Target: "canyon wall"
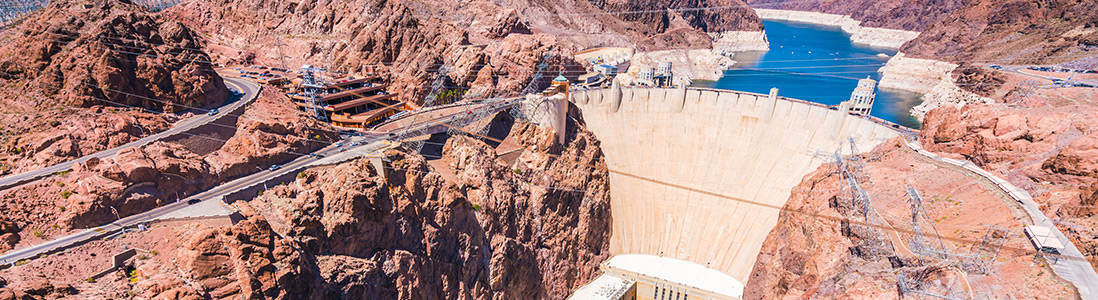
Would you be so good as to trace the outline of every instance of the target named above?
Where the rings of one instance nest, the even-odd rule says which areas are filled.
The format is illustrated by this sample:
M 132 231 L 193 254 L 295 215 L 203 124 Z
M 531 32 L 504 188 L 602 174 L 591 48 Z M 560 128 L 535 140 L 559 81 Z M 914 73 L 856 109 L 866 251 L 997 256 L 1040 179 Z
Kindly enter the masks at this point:
M 849 16 L 863 26 L 922 32 L 912 42 L 904 44 L 900 50 L 914 57 L 960 63 L 968 61 L 1003 64 L 1055 64 L 1090 58 L 1098 54 L 1098 16 L 1090 12 L 1098 10 L 1098 1 L 1055 0 L 1041 2 L 1023 1 L 967 0 L 854 0 L 792 1 L 770 0 L 747 0 L 748 4 L 756 8 L 791 10 Z
M 915 254 L 911 203 L 904 187 L 916 187 L 923 198 L 923 208 L 937 230 L 921 224 L 924 233 L 934 229 L 952 253 L 970 256 L 975 243 L 983 239 L 989 224 L 1020 233 L 1029 218 L 1024 212 L 1018 212 L 1014 200 L 968 174 L 958 171 L 950 165 L 923 158 L 896 139 L 882 144 L 862 156 L 861 183 L 869 196 L 876 221 L 869 225 L 851 200 L 847 180 L 836 171 L 834 164 L 825 164 L 809 174 L 795 187 L 774 228 L 767 237 L 747 285 L 744 299 L 895 299 L 918 298 L 917 293 L 899 288 L 898 278 L 904 278 L 908 288 L 915 291 L 965 299 L 1006 298 L 1061 299 L 1078 297 L 1073 286 L 1062 280 L 1044 265 L 1033 263 L 1032 247 L 1023 234 L 1012 235 L 999 250 L 987 273 L 963 271 L 950 261 Z M 937 236 L 925 236 L 924 241 L 934 242 Z
M 761 19 L 765 19 L 790 21 L 840 27 L 845 32 L 851 35 L 852 43 L 884 48 L 898 49 L 907 42 L 917 37 L 919 32 L 904 30 L 880 28 L 862 26 L 861 22 L 845 15 L 827 14 L 823 13 L 800 11 L 765 9 L 755 9 Z
M 619 91 L 607 89 L 572 92 L 571 99 L 582 111 L 589 128 L 601 142 L 610 174 L 611 202 L 613 221 L 610 249 L 611 254 L 651 254 L 684 259 L 725 273 L 745 282 L 765 237 L 776 222 L 780 208 L 789 197 L 791 188 L 806 174 L 831 158 L 831 154 L 851 136 L 858 142 L 859 151 L 866 151 L 875 145 L 898 134 L 888 127 L 812 104 L 785 100 L 771 100 L 765 95 L 703 89 L 624 88 Z
M 727 32 L 762 31 L 761 23 L 751 9 L 738 0 L 568 1 L 550 3 L 522 0 L 498 1 L 411 1 L 400 2 L 369 0 L 299 4 L 295 1 L 219 0 L 185 2 L 166 11 L 166 15 L 210 35 L 219 44 L 215 51 L 218 61 L 245 64 L 257 63 L 295 68 L 303 64 L 319 65 L 335 70 L 369 70 L 392 75 L 390 91 L 398 92 L 403 99 L 418 103 L 428 93 L 440 67 L 450 66 L 443 88 L 464 91 L 466 96 L 475 98 L 514 94 L 526 86 L 545 53 L 555 49 L 558 55 L 551 59 L 546 73 L 565 73 L 570 79 L 583 73 L 582 67 L 570 59 L 571 53 L 598 46 L 635 48 L 644 51 L 713 49 L 713 36 Z M 715 10 L 651 10 L 652 7 L 711 7 Z M 758 44 L 758 36 L 747 41 Z M 617 13 L 635 10 L 639 13 Z

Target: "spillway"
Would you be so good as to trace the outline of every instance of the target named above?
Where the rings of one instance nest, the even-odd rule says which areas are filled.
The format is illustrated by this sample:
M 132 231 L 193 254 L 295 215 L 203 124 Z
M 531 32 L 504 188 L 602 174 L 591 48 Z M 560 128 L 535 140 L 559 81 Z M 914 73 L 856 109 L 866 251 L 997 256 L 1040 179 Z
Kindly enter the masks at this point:
M 848 149 L 847 140 L 852 137 L 861 151 L 867 151 L 878 144 L 901 134 L 889 126 L 807 102 L 767 95 L 714 89 L 612 88 L 569 92 L 570 101 L 580 108 L 588 128 L 600 139 L 610 173 L 612 216 L 611 251 L 612 255 L 641 254 L 676 258 L 717 270 L 745 283 L 764 240 L 777 221 L 780 209 L 802 177 L 831 159 L 836 150 Z

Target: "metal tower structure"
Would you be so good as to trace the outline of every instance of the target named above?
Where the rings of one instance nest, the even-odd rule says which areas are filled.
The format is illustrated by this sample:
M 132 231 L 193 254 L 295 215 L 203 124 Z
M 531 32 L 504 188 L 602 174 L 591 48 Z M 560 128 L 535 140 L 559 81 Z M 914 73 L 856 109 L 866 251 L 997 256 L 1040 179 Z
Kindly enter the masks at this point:
M 883 227 L 881 218 L 873 207 L 871 197 L 861 185 L 869 179 L 864 173 L 864 164 L 861 157 L 856 153 L 856 145 L 851 144 L 852 154 L 847 158 L 838 153 L 834 154 L 838 173 L 841 175 L 846 184 L 845 186 L 840 186 L 840 196 L 850 199 L 844 201 L 851 206 L 844 213 L 850 220 L 848 234 L 859 237 L 860 241 L 859 249 L 865 254 L 874 256 L 881 255 L 891 255 L 895 250 Z
M 323 109 L 322 107 L 326 106 L 323 101 L 322 98 L 324 86 L 323 80 L 318 77 L 316 73 L 324 72 L 324 69 L 315 67 L 308 65 L 304 65 L 302 68 L 302 77 L 303 81 L 301 85 L 302 93 L 307 99 L 315 118 L 322 121 L 328 121 L 327 113 Z
M 911 201 L 911 219 L 913 231 L 913 235 L 910 241 L 910 247 L 912 251 L 921 256 L 936 256 L 941 253 L 945 253 L 945 247 L 932 221 L 927 214 L 923 205 L 923 200 L 920 194 L 914 187 L 908 186 L 906 191 Z M 931 236 L 933 240 L 927 241 L 927 236 Z M 929 229 L 929 233 L 924 233 L 924 229 Z
M 927 213 L 923 205 L 924 201 L 920 194 L 914 187 L 908 186 L 906 189 L 911 201 L 911 220 L 913 230 L 909 239 L 910 249 L 924 261 L 944 262 L 958 267 L 966 272 L 977 274 L 987 274 L 990 265 L 994 262 L 1001 247 L 1010 237 L 1010 233 L 1008 229 L 992 225 L 988 229 L 980 242 L 973 245 L 971 253 L 963 254 L 946 247 L 935 227 L 933 221 Z
M 523 93 L 518 97 L 523 97 L 528 94 L 537 92 L 538 83 L 543 76 L 548 64 L 548 60 L 554 55 L 554 51 L 550 51 L 543 54 L 542 61 L 538 64 L 535 72 L 532 76 L 531 82 L 524 88 Z M 484 109 L 475 112 L 476 116 L 468 119 L 468 123 L 462 124 L 455 124 L 462 128 L 470 123 L 486 119 L 497 112 L 491 109 Z M 515 120 L 525 117 L 525 113 L 521 112 L 520 105 L 515 105 L 510 109 L 510 113 Z M 485 125 L 479 128 L 477 134 L 480 136 L 488 136 L 490 129 L 492 120 L 488 120 Z M 448 133 L 452 135 L 465 133 L 452 127 Z M 487 101 L 487 103 L 497 103 L 502 99 L 499 97 L 495 97 Z
M 449 70 L 449 62 L 446 62 L 444 56 L 443 63 L 438 69 L 436 78 L 432 81 L 431 88 L 428 94 L 424 99 L 423 103 L 419 109 L 425 109 L 434 106 L 440 92 L 447 78 Z M 405 128 L 401 130 L 399 140 L 406 145 L 409 150 L 418 153 L 422 148 L 425 141 L 423 140 L 407 141 L 408 139 L 417 137 L 423 135 L 422 130 L 414 130 L 410 131 L 408 128 L 417 122 L 419 114 L 412 117 L 412 121 Z M 457 57 L 461 52 L 461 46 L 456 46 L 450 57 Z
M 543 76 L 543 74 L 548 65 L 549 59 L 555 55 L 555 50 L 550 50 L 543 54 L 541 62 L 537 65 L 536 70 L 527 86 L 523 90 L 520 96 L 523 96 L 539 91 L 539 83 Z M 526 118 L 524 114 L 519 106 L 515 106 L 510 111 L 511 115 L 517 120 Z

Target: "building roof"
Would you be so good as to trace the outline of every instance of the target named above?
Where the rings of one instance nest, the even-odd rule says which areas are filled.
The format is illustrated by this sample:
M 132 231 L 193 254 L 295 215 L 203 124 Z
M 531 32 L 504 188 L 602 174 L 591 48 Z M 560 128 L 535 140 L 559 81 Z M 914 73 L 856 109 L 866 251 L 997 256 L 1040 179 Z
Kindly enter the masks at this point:
M 608 274 L 602 274 L 591 282 L 581 287 L 572 294 L 568 299 L 572 300 L 619 300 L 623 294 L 628 291 L 634 283 L 628 280 L 624 279 Z
M 553 81 L 563 82 L 568 80 L 562 75 L 557 75 L 559 76 L 555 77 Z
M 624 254 L 612 257 L 605 264 L 612 269 L 617 269 L 632 272 L 716 293 L 736 298 L 742 298 L 744 285 L 730 275 L 690 262 L 673 258 L 638 254 Z
M 1041 226 L 1026 226 L 1026 229 L 1031 233 L 1030 239 L 1039 245 L 1039 247 L 1049 247 L 1057 249 L 1063 249 L 1064 247 L 1063 243 L 1055 236 L 1050 228 Z

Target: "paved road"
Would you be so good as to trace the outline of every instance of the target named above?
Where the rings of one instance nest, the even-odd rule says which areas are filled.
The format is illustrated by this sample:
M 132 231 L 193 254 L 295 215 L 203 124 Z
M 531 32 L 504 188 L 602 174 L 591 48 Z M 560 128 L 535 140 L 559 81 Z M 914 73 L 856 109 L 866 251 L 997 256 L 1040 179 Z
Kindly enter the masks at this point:
M 1078 248 L 1072 243 L 1038 207 L 1028 192 L 985 170 L 968 161 L 944 158 L 925 150 L 917 143 L 904 141 L 907 146 L 921 155 L 942 162 L 957 166 L 986 179 L 995 184 L 1023 207 L 1026 212 L 1033 220 L 1036 225 L 1050 228 L 1053 233 L 1065 246 L 1063 257 L 1052 264 L 1055 273 L 1073 284 L 1078 290 L 1082 299 L 1098 299 L 1098 274 Z
M 161 139 L 210 123 L 221 118 L 254 99 L 259 93 L 260 89 L 258 85 L 242 79 L 224 78 L 227 85 L 234 87 L 244 94 L 241 98 L 218 109 L 219 113 L 212 116 L 202 112 L 191 118 L 176 123 L 169 129 L 117 147 L 98 152 L 72 160 L 35 170 L 7 176 L 0 179 L 0 190 L 7 189 L 64 171 L 71 170 L 74 165 L 94 157 L 102 159 L 112 157 L 121 150 L 132 147 L 140 147 Z
M 393 138 L 387 132 L 375 132 L 349 137 L 343 141 L 343 145 L 339 147 L 332 145 L 319 150 L 310 155 L 302 156 L 284 164 L 279 168 L 262 170 L 244 177 L 236 179 L 190 197 L 141 213 L 122 218 L 112 223 L 55 239 L 45 243 L 11 251 L 0 256 L 0 268 L 18 261 L 57 251 L 110 235 L 127 228 L 156 219 L 189 206 L 190 200 L 207 201 L 222 201 L 224 197 L 267 181 L 311 166 L 328 165 L 356 158 L 390 148 L 395 145 L 387 139 Z M 415 123 L 408 129 L 412 132 L 423 129 L 428 132 L 445 131 L 447 127 L 442 123 L 462 123 L 463 119 L 475 116 L 477 110 L 486 110 L 501 111 L 519 102 L 515 98 L 484 104 L 478 104 L 472 113 L 466 110 L 460 110 L 450 115 L 440 116 Z

